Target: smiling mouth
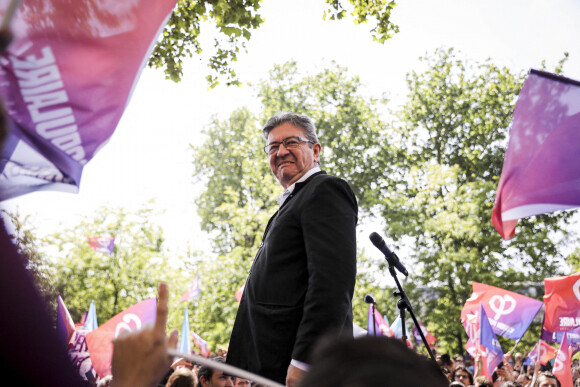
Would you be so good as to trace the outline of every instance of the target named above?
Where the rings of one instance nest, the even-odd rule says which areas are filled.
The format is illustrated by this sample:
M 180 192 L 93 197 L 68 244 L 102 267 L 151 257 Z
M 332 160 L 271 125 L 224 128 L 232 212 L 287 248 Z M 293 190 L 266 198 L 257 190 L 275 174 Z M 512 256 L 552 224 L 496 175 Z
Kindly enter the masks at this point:
M 292 162 L 288 161 L 284 161 L 286 162 L 283 162 L 279 164 L 278 163 L 278 167 L 281 167 L 292 164 Z

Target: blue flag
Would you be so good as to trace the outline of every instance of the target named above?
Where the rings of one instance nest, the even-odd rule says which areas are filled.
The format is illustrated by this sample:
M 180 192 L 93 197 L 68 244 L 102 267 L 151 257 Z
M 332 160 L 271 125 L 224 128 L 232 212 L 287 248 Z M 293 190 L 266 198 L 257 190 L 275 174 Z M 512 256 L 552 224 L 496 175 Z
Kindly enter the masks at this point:
M 179 353 L 190 354 L 191 348 L 190 331 L 189 327 L 188 312 L 187 306 L 184 310 L 184 314 L 181 332 L 180 341 L 178 347 Z
M 89 311 L 86 318 L 85 323 L 82 329 L 88 331 L 92 331 L 98 328 L 98 324 L 97 320 L 96 311 L 95 305 L 93 300 L 90 305 Z
M 480 345 L 482 352 L 482 356 L 484 359 L 484 372 L 490 377 L 494 370 L 503 360 L 503 356 L 504 354 L 499 342 L 490 324 L 484 308 L 482 304 L 480 304 Z

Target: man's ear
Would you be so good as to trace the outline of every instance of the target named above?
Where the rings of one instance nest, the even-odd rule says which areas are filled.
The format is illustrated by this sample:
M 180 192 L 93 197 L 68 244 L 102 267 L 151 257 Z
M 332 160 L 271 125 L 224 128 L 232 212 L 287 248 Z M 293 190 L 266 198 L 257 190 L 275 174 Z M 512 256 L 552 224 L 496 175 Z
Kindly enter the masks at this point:
M 200 384 L 202 387 L 206 387 L 209 386 L 209 381 L 205 379 L 207 378 L 204 376 L 202 376 L 199 380 Z

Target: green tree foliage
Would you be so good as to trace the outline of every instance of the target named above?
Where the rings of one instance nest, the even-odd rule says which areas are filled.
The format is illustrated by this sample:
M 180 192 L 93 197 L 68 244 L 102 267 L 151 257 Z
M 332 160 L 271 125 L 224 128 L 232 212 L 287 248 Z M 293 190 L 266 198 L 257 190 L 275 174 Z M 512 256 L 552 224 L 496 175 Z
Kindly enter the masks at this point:
M 17 213 L 12 213 L 2 210 L 4 217 L 0 217 L 0 227 L 4 227 L 4 222 L 8 221 L 8 230 L 12 230 L 11 237 L 14 241 L 20 255 L 29 274 L 36 286 L 45 304 L 50 315 L 54 315 L 53 311 L 56 310 L 56 301 L 58 293 L 52 283 L 52 279 L 54 275 L 52 263 L 39 249 L 39 244 L 35 236 L 35 231 L 31 226 L 30 216 L 23 217 Z
M 472 65 L 458 59 L 453 51 L 438 50 L 433 57 L 424 58 L 428 69 L 422 73 L 413 72 L 408 76 L 409 100 L 402 108 L 395 128 L 402 141 L 400 145 L 405 157 L 400 158 L 399 167 L 404 171 L 403 178 L 396 182 L 398 189 L 389 194 L 382 205 L 387 234 L 395 240 L 408 237 L 415 269 L 413 279 L 418 286 L 415 296 L 419 301 L 428 325 L 447 349 L 462 352 L 465 335 L 459 319 L 460 310 L 471 293 L 471 282 L 476 281 L 517 291 L 530 285 L 541 285 L 544 277 L 562 274 L 562 249 L 566 244 L 568 234 L 564 226 L 572 213 L 561 213 L 532 217 L 520 221 L 516 235 L 510 242 L 503 242 L 491 224 L 490 219 L 502 166 L 508 132 L 515 101 L 526 75 L 493 65 L 490 61 Z
M 264 21 L 259 12 L 262 0 L 179 0 L 175 9 L 149 61 L 150 67 L 163 68 L 168 78 L 174 81 L 180 81 L 183 74 L 183 58 L 201 54 L 204 49 L 200 39 L 202 28 L 211 29 L 202 22 L 212 21 L 219 34 L 214 40 L 214 45 L 208 63 L 211 73 L 206 77 L 211 88 L 218 84 L 218 78 L 224 79 L 228 85 L 240 85 L 240 83 L 231 64 L 237 60 L 240 49 L 246 50 L 246 43 L 251 39 L 251 32 L 259 27 Z M 352 8 L 351 15 L 356 23 L 370 23 L 374 26 L 371 31 L 373 39 L 381 43 L 392 37 L 399 29 L 390 21 L 392 9 L 397 4 L 393 1 L 379 0 L 351 0 L 347 2 L 338 0 L 325 0 L 329 8 L 325 11 L 324 18 L 341 19 L 347 15 L 346 8 Z
M 95 301 L 99 323 L 103 323 L 116 314 L 136 303 L 155 296 L 158 283 L 164 279 L 170 286 L 170 290 L 177 291 L 184 288 L 180 273 L 169 264 L 167 253 L 163 247 L 163 235 L 160 227 L 150 221 L 155 213 L 151 205 L 133 212 L 121 209 L 99 208 L 94 215 L 82 221 L 75 227 L 57 232 L 47 237 L 44 242 L 45 250 L 57 257 L 55 261 L 53 284 L 61 295 L 74 321 L 79 321 L 82 315 L 89 307 L 91 300 Z M 111 236 L 115 238 L 115 247 L 112 255 L 95 252 L 87 242 L 89 236 Z

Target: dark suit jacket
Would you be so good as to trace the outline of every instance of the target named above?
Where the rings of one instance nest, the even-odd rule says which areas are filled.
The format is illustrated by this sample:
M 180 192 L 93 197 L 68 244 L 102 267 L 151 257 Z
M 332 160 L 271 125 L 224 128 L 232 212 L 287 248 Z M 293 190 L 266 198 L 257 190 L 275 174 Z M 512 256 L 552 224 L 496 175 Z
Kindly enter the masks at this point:
M 313 175 L 302 183 L 297 183 L 292 194 L 270 220 L 265 231 L 262 244 L 254 260 L 239 307 L 232 333 L 226 362 L 284 384 L 288 366 L 292 358 L 307 363 L 309 353 L 318 338 L 330 331 L 352 335 L 352 302 L 356 273 L 356 245 L 357 201 L 349 185 L 342 179 L 320 172 Z

